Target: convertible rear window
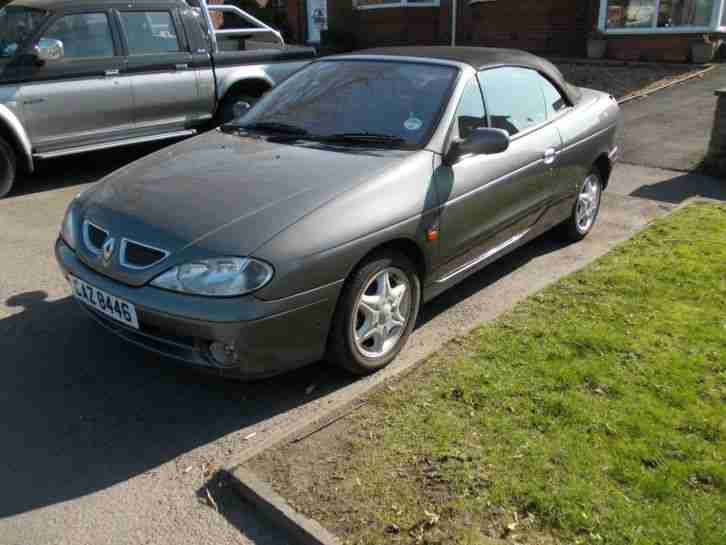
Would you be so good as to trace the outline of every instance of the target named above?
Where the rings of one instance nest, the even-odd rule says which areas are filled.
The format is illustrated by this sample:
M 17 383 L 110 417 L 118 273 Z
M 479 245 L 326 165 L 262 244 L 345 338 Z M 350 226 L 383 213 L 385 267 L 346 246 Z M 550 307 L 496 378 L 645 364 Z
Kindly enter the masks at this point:
M 284 125 L 294 127 L 311 139 L 342 135 L 355 137 L 349 141 L 360 145 L 381 143 L 374 137 L 386 137 L 392 147 L 414 148 L 423 146 L 429 137 L 451 92 L 458 70 L 453 67 L 430 64 L 388 61 L 331 60 L 318 62 L 310 65 L 275 88 L 241 119 L 235 123 L 244 127 Z

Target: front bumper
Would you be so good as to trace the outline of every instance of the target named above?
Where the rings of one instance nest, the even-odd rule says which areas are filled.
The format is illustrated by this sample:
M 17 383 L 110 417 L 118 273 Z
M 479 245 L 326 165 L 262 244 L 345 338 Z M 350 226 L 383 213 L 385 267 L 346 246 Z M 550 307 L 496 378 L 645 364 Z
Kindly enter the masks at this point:
M 276 375 L 318 360 L 324 355 L 330 322 L 343 281 L 280 300 L 264 301 L 250 295 L 234 298 L 210 298 L 173 293 L 148 286 L 138 288 L 127 286 L 94 271 L 79 260 L 74 251 L 59 238 L 55 247 L 56 259 L 64 275 L 72 275 L 110 294 L 134 304 L 138 315 L 140 330 L 135 330 L 114 321 L 90 307 L 80 304 L 99 324 L 128 341 L 162 355 L 227 376 L 250 379 Z M 234 350 L 234 361 L 223 363 L 214 358 L 209 348 L 212 342 L 221 342 Z

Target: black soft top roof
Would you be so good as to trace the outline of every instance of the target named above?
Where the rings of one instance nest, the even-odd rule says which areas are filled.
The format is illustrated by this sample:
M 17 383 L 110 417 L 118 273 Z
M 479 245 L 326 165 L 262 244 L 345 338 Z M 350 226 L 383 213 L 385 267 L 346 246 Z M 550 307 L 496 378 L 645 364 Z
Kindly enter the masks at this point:
M 511 49 L 476 47 L 413 46 L 411 47 L 394 47 L 369 49 L 353 53 L 357 55 L 373 55 L 417 58 L 458 62 L 470 65 L 477 70 L 500 66 L 517 66 L 534 69 L 544 74 L 564 92 L 573 104 L 579 102 L 581 95 L 579 89 L 567 83 L 562 74 L 557 67 L 545 59 L 524 51 Z

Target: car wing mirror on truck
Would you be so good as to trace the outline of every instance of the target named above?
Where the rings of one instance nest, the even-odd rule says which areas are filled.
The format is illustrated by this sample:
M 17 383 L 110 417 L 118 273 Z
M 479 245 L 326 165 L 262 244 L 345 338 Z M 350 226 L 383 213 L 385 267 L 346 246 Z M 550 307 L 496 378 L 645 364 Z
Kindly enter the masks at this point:
M 33 52 L 37 61 L 42 64 L 48 61 L 54 61 L 61 60 L 64 56 L 64 46 L 62 41 L 60 40 L 49 38 L 42 38 L 34 48 Z

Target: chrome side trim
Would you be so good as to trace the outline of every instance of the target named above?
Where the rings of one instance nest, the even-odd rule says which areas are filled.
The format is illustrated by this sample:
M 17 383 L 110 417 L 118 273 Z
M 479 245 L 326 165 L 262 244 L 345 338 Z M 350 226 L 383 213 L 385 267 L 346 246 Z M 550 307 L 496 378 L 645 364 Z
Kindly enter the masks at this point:
M 444 207 L 448 206 L 482 191 L 483 191 L 492 186 L 503 182 L 517 175 L 526 170 L 539 165 L 539 164 L 544 163 L 544 158 L 537 160 L 514 171 L 508 173 L 468 192 L 458 196 L 453 199 L 448 201 L 443 205 Z M 470 159 L 474 159 L 477 157 L 473 157 Z
M 121 239 L 119 254 L 119 261 L 122 266 L 128 269 L 140 271 L 141 270 L 146 270 L 157 265 L 171 255 L 169 251 L 133 240 L 124 238 Z M 128 243 L 130 243 L 162 253 L 164 257 L 162 257 L 150 265 L 146 266 L 139 266 L 128 263 L 126 259 L 126 250 Z
M 82 153 L 117 147 L 181 137 L 194 135 L 198 131 L 194 129 L 176 131 L 150 136 L 138 137 L 95 144 L 34 154 L 33 157 L 41 159 L 48 159 L 57 157 Z
M 475 267 L 495 255 L 501 252 L 510 246 L 514 244 L 526 236 L 531 229 L 528 229 L 514 236 L 488 251 L 482 255 L 467 263 L 445 276 L 437 280 L 436 283 L 440 284 L 445 283 L 462 273 Z
M 618 146 L 614 146 L 612 150 L 609 152 L 608 156 L 611 161 L 614 162 L 618 161 L 619 157 L 619 148 Z
M 101 248 L 95 246 L 92 242 L 90 238 L 89 231 L 89 226 L 92 226 L 100 231 L 104 232 L 108 238 L 110 233 L 105 229 L 90 221 L 84 220 L 82 228 L 82 236 L 85 247 L 93 254 L 97 256 L 101 255 Z

